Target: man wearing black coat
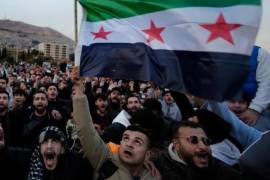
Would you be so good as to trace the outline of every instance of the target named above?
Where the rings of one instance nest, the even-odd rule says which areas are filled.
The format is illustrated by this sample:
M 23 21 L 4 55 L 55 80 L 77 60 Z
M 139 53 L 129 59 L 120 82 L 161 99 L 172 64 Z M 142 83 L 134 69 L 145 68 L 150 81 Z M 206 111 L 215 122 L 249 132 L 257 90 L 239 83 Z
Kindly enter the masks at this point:
M 92 173 L 90 165 L 87 160 L 83 159 L 81 156 L 66 149 L 66 139 L 64 135 L 57 127 L 49 126 L 43 129 L 39 136 L 39 146 L 35 149 L 33 153 L 30 150 L 18 148 L 5 147 L 4 132 L 2 126 L 0 126 L 0 178 L 4 180 L 62 180 L 84 180 L 88 179 L 91 180 L 92 176 Z
M 242 178 L 241 174 L 237 171 L 211 156 L 210 141 L 202 127 L 198 123 L 188 121 L 184 121 L 180 122 L 174 130 L 172 142 L 168 148 L 168 151 L 158 156 L 153 160 L 157 168 L 160 172 L 162 176 L 169 180 L 198 180 L 202 179 L 227 180 L 238 180 Z

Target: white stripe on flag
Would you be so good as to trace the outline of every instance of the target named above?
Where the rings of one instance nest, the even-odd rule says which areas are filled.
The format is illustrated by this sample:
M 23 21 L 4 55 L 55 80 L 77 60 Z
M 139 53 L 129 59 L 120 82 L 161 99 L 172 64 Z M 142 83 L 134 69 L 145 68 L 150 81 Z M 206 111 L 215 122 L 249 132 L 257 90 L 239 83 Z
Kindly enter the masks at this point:
M 79 45 L 89 45 L 93 43 L 136 43 L 141 42 L 146 43 L 147 35 L 141 30 L 150 28 L 150 22 L 152 19 L 157 27 L 167 27 L 161 34 L 164 40 L 164 44 L 156 40 L 152 41 L 148 44 L 154 49 L 182 50 L 191 51 L 216 52 L 224 52 L 240 54 L 251 54 L 251 49 L 246 47 L 252 47 L 260 22 L 261 10 L 261 6 L 256 6 L 240 5 L 242 6 L 237 6 L 221 8 L 215 8 L 195 7 L 171 9 L 169 10 L 142 15 L 123 19 L 113 19 L 105 21 L 92 23 L 85 21 L 82 22 Z M 230 31 L 234 41 L 234 45 L 221 38 L 218 38 L 212 42 L 206 43 L 209 36 L 210 32 L 199 25 L 200 24 L 214 24 L 221 13 L 223 14 L 227 23 L 232 24 L 244 24 L 240 28 Z M 108 40 L 98 38 L 94 40 L 94 36 L 90 32 L 98 32 L 101 25 L 104 26 L 104 31 L 114 31 L 107 36 Z

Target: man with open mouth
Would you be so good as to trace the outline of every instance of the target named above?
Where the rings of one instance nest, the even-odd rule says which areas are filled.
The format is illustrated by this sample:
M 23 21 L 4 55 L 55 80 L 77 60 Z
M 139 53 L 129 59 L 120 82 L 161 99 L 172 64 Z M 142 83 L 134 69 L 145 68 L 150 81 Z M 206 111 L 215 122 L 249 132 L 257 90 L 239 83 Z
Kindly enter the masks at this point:
M 212 157 L 210 148 L 211 142 L 207 136 L 201 125 L 195 122 L 187 121 L 182 121 L 174 129 L 172 142 L 168 148 L 168 151 L 162 154 L 153 161 L 163 177 L 166 177 L 166 179 L 183 180 L 216 179 L 215 180 L 223 179 L 221 180 L 232 180 L 241 179 L 241 173 L 228 166 L 224 163 Z
M 119 153 L 114 154 L 110 152 L 108 148 L 100 137 L 95 129 L 89 109 L 86 95 L 84 94 L 84 90 L 83 86 L 82 81 L 78 80 L 79 74 L 78 69 L 74 68 L 71 74 L 72 79 L 74 84 L 73 91 L 73 106 L 74 118 L 78 132 L 83 148 L 84 152 L 94 169 L 94 180 L 104 180 L 102 179 L 111 180 L 159 180 L 160 178 L 159 174 L 152 174 L 144 165 L 145 160 L 146 160 L 150 157 L 151 138 L 145 129 L 138 125 L 130 125 L 124 132 L 120 145 L 119 149 Z
M 34 150 L 30 162 L 30 170 L 28 176 L 28 180 L 58 180 L 62 179 L 69 180 L 76 180 L 91 179 L 92 174 L 91 171 L 91 167 L 89 163 L 79 155 L 69 151 L 66 147 L 66 138 L 62 131 L 58 128 L 53 126 L 48 126 L 42 130 L 39 136 L 39 144 L 38 148 Z

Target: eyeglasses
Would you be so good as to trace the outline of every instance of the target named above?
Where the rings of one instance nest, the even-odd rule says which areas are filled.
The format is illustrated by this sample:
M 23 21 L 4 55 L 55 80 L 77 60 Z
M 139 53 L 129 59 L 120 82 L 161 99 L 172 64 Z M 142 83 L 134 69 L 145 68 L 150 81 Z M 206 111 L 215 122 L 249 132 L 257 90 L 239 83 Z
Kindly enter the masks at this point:
M 198 141 L 202 141 L 205 146 L 210 146 L 211 144 L 211 140 L 209 138 L 205 137 L 191 136 L 187 136 L 185 137 L 181 136 L 177 138 L 184 138 L 191 144 L 196 145 L 200 142 Z

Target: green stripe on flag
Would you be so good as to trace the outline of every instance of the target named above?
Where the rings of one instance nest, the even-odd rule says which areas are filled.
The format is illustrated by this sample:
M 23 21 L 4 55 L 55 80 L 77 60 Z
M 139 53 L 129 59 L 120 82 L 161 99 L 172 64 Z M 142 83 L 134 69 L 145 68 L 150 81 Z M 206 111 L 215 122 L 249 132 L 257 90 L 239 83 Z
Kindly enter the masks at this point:
M 81 4 L 86 11 L 87 15 L 87 21 L 95 22 L 100 21 L 116 18 L 118 19 L 132 17 L 132 16 L 141 15 L 154 12 L 161 11 L 168 9 L 176 8 L 195 7 L 215 7 L 219 8 L 237 5 L 254 5 L 261 6 L 261 0 L 80 0 Z

